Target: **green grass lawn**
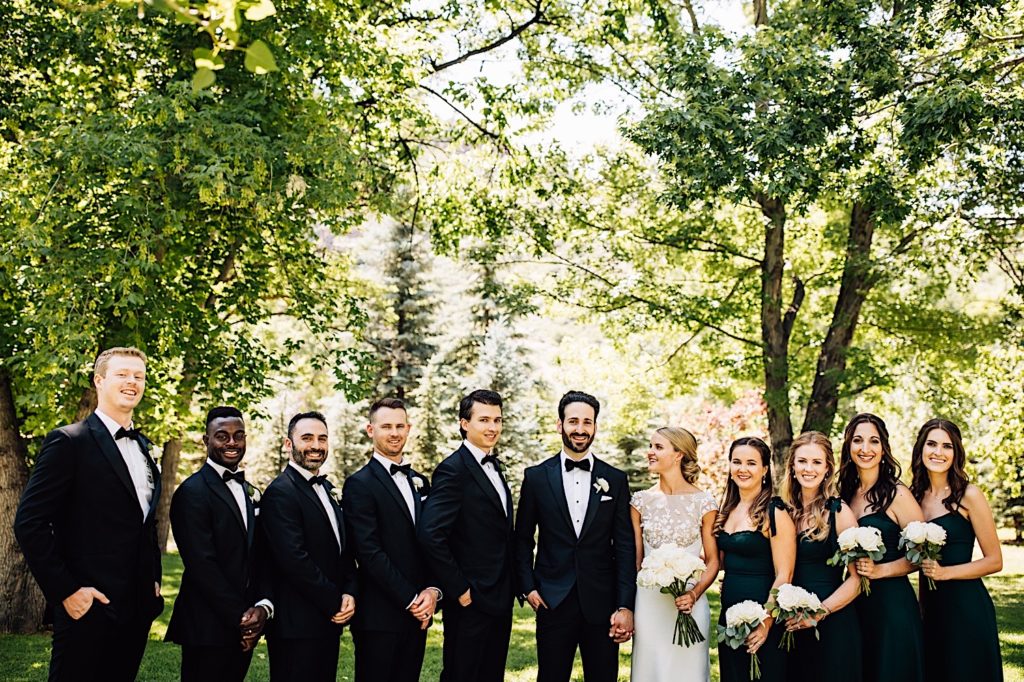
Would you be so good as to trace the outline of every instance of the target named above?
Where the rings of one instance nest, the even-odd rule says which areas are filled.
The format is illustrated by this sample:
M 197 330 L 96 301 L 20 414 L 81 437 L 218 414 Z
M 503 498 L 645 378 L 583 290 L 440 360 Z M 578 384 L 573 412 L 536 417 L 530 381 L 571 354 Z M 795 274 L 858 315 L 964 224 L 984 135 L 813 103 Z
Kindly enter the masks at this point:
M 1024 682 L 1024 548 L 1004 545 L 1004 572 L 985 580 L 996 604 L 1006 682 Z M 50 636 L 44 635 L 0 635 L 0 680 L 7 682 L 36 682 L 45 680 L 49 654 Z M 506 681 L 527 682 L 536 679 L 536 663 L 533 613 L 527 608 L 516 609 L 507 667 Z M 154 624 L 139 677 L 142 682 L 172 681 L 178 679 L 180 652 L 178 646 L 162 642 L 170 615 L 169 607 Z M 440 677 L 443 620 L 431 629 L 421 681 L 434 681 Z M 182 569 L 179 557 L 174 553 L 164 558 L 164 593 L 170 606 L 179 587 Z M 247 679 L 255 681 L 269 680 L 266 646 L 261 641 Z M 352 643 L 347 631 L 342 641 L 338 680 L 352 680 Z M 620 680 L 629 680 L 630 647 L 629 643 L 620 649 Z M 718 594 L 714 590 L 709 594 L 713 616 L 718 617 Z M 717 653 L 712 647 L 712 679 L 717 680 Z M 582 670 L 578 660 L 573 680 L 582 680 Z

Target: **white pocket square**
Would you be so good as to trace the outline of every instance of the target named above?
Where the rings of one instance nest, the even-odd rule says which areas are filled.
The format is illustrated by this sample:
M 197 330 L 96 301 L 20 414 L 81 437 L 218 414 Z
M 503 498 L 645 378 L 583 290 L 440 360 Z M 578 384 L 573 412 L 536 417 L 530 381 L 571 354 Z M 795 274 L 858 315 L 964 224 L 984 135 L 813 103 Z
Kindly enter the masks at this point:
M 604 495 L 600 497 L 600 502 L 605 502 L 613 500 L 613 497 L 605 495 Z
M 260 512 L 259 506 L 254 509 L 254 516 L 259 516 Z
M 424 495 L 422 496 L 420 496 L 421 503 L 426 501 L 428 496 Z

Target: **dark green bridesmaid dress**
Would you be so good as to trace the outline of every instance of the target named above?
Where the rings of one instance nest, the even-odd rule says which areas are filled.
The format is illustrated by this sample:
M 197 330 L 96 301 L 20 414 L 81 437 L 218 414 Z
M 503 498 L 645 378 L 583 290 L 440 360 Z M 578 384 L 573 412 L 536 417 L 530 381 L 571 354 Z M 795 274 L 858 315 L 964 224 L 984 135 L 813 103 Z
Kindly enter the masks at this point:
M 995 610 L 990 596 L 981 579 L 936 581 L 936 589 L 923 589 L 921 602 L 923 614 L 925 663 L 926 678 L 930 682 L 1001 682 L 1003 677 Z M 951 512 L 931 520 L 946 529 L 947 537 L 939 562 L 943 567 L 971 562 L 975 538 L 972 523 L 957 512 Z
M 871 595 L 862 594 L 854 601 L 860 622 L 863 654 L 863 682 L 923 682 L 923 642 L 920 610 L 908 577 L 901 576 L 892 578 L 872 579 L 870 583 Z M 885 550 L 881 564 L 904 558 L 904 553 L 898 546 L 901 529 L 882 509 L 859 518 L 859 525 L 875 527 L 881 532 Z
M 830 682 L 862 682 L 860 627 L 853 603 L 821 619 L 817 628 L 819 637 L 815 637 L 814 629 L 800 630 L 795 633 L 794 646 L 788 655 L 787 672 L 789 682 L 819 682 L 825 675 Z M 808 538 L 805 532 L 798 536 L 797 556 L 792 583 L 813 593 L 824 602 L 844 581 L 845 567 L 827 565 L 827 561 L 838 549 L 836 519 L 842 503 L 839 498 L 832 498 L 827 503 L 830 531 L 825 539 L 815 541 Z
M 758 531 L 739 531 L 735 533 L 728 533 L 723 530 L 718 537 L 718 545 L 724 556 L 724 578 L 721 593 L 721 611 L 718 623 L 725 625 L 725 613 L 728 608 L 743 601 L 752 600 L 763 605 L 768 599 L 775 577 L 770 540 Z M 778 649 L 783 627 L 774 625 L 757 653 L 762 682 L 784 682 L 786 660 L 785 651 Z M 718 645 L 721 682 L 749 682 L 750 656 L 743 645 L 735 650 L 724 644 Z M 776 531 L 774 513 L 784 513 L 781 500 L 775 498 L 769 508 L 770 531 L 773 537 Z

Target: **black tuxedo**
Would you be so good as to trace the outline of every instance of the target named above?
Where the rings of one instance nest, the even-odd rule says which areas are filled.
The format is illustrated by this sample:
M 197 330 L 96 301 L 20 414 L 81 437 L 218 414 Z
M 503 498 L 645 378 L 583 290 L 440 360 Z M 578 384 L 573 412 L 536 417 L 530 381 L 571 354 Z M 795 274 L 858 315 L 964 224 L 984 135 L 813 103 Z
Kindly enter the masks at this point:
M 433 485 L 417 531 L 432 573 L 440 582 L 445 596 L 443 669 L 441 679 L 445 682 L 500 682 L 503 678 L 511 627 L 513 592 L 512 544 L 513 514 L 511 493 L 502 477 L 507 504 L 503 510 L 500 497 L 480 464 L 464 444 L 439 465 L 433 475 Z M 470 607 L 461 607 L 457 600 L 468 588 L 472 601 Z
M 207 463 L 178 487 L 171 501 L 170 519 L 174 535 L 184 566 L 184 573 L 165 639 L 183 645 L 182 681 L 209 680 L 213 682 L 239 682 L 244 679 L 253 653 L 241 651 L 239 623 L 244 612 L 259 600 L 271 596 L 268 581 L 261 583 L 258 557 L 259 545 L 256 509 L 247 490 L 244 495 L 247 521 L 243 521 L 237 502 L 220 474 Z
M 341 541 L 340 548 L 325 509 L 309 482 L 290 465 L 267 488 L 261 499 L 260 527 L 266 539 L 275 610 L 275 615 L 268 627 L 268 642 L 270 649 L 271 677 L 274 681 L 289 680 L 312 682 L 335 679 L 340 637 L 343 626 L 331 623 L 331 617 L 339 611 L 343 594 L 356 596 L 357 590 L 354 562 L 346 538 L 343 512 L 331 494 L 332 486 L 326 483 L 328 498 L 335 514 Z
M 415 521 L 422 518 L 423 499 L 429 494 L 429 482 L 420 472 L 411 471 L 409 477 L 414 506 L 413 515 L 390 473 L 379 461 L 371 458 L 366 465 L 347 478 L 344 487 L 343 504 L 348 537 L 356 557 L 360 600 L 352 626 L 355 649 L 355 682 L 416 682 L 419 678 L 426 642 L 426 631 L 406 608 L 422 590 L 432 585 L 423 553 L 417 542 Z
M 54 637 L 49 680 L 135 680 L 152 620 L 163 610 L 163 599 L 154 595 L 154 586 L 161 578 L 160 553 L 156 537 L 155 513 L 161 491 L 159 471 L 149 454 L 147 442 L 139 443 L 155 485 L 149 511 L 144 518 L 137 493 L 124 460 L 107 427 L 95 413 L 84 420 L 48 433 L 18 508 L 13 529 L 32 572 L 54 611 Z M 111 601 L 108 606 L 96 601 L 80 620 L 70 619 L 61 602 L 82 587 L 95 587 Z
M 536 589 L 548 607 L 538 610 L 536 636 L 538 645 L 539 681 L 568 681 L 577 645 L 582 652 L 585 680 L 617 680 L 617 647 L 608 636 L 609 618 L 619 608 L 633 609 L 636 589 L 635 547 L 629 508 L 630 491 L 625 473 L 594 457 L 590 474 L 589 499 L 579 538 L 575 532 L 564 490 L 561 454 L 525 470 L 516 519 L 516 571 L 519 590 L 524 596 Z M 596 485 L 599 480 L 607 483 L 608 491 L 602 490 Z M 537 552 L 534 558 L 535 536 L 539 527 Z

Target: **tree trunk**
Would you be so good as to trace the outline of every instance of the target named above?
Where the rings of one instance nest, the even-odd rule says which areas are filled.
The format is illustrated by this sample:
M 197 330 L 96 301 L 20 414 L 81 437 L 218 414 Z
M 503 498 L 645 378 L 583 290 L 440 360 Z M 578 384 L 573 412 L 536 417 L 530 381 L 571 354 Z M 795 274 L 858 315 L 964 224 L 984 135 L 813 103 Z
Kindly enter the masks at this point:
M 848 350 L 852 342 L 862 307 L 868 293 L 877 280 L 877 274 L 872 272 L 870 253 L 874 230 L 873 209 L 855 201 L 851 213 L 843 274 L 830 325 L 820 351 L 811 393 L 807 406 L 802 431 L 819 431 L 826 434 L 830 433 L 838 407 L 839 391 L 844 379 Z
M 76 415 L 74 421 L 82 421 L 88 417 L 97 407 L 97 396 L 92 376 L 90 373 L 89 386 L 83 392 L 76 409 Z
M 41 627 L 45 600 L 30 571 L 13 534 L 13 522 L 21 494 L 29 478 L 26 448 L 18 426 L 10 377 L 5 369 L 0 368 L 0 633 L 27 633 L 36 631 Z
M 765 379 L 765 393 L 770 437 L 776 474 L 780 471 L 786 453 L 793 437 L 790 413 L 788 365 L 788 346 L 792 321 L 789 314 L 784 318 L 782 307 L 782 289 L 785 258 L 784 248 L 785 208 L 781 201 L 761 195 L 757 197 L 763 213 L 769 220 L 765 228 L 764 256 L 761 263 L 761 326 L 763 350 L 762 354 Z
M 171 499 L 177 484 L 177 474 L 182 447 L 182 440 L 179 436 L 170 439 L 163 446 L 161 458 L 161 477 L 162 493 L 156 511 L 157 534 L 158 544 L 162 553 L 166 553 L 170 529 L 169 514 Z

